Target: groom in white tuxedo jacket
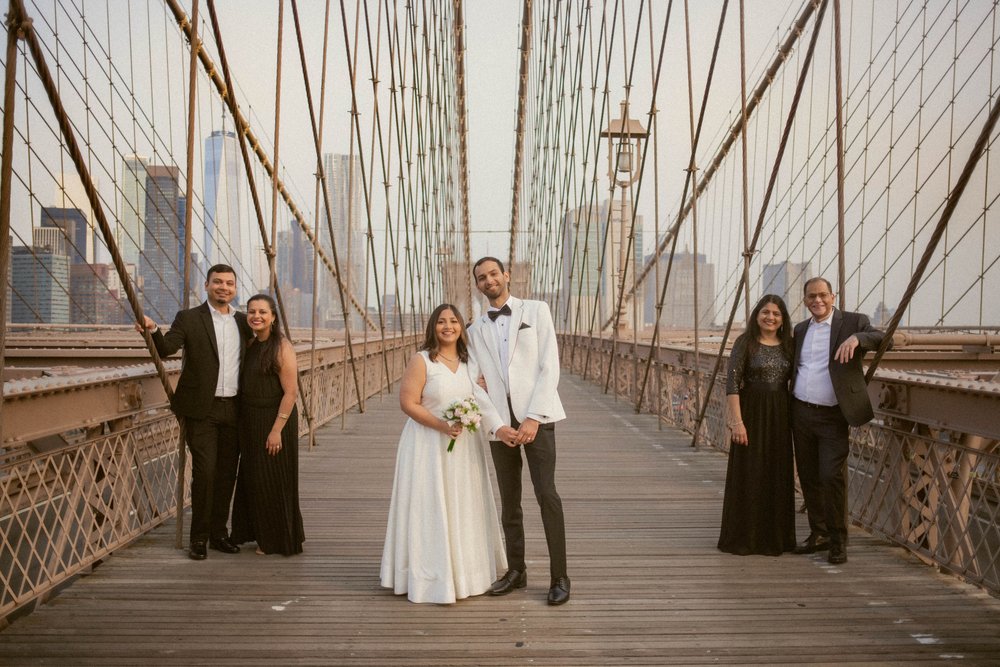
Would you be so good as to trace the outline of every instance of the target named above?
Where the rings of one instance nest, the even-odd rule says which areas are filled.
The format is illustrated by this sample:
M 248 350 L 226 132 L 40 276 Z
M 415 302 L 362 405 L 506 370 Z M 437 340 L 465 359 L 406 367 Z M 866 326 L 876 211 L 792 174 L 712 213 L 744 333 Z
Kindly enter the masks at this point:
M 483 378 L 496 415 L 484 410 L 484 428 L 490 435 L 491 447 L 501 498 L 501 520 L 504 532 L 509 569 L 491 588 L 491 595 L 504 595 L 526 586 L 525 545 L 521 502 L 522 454 L 523 450 L 541 512 L 550 559 L 551 580 L 548 604 L 562 605 L 570 598 L 570 581 L 567 575 L 564 519 L 561 500 L 555 488 L 555 422 L 566 418 L 557 390 L 560 370 L 556 336 L 549 308 L 545 302 L 519 299 L 509 294 L 510 276 L 499 259 L 484 256 L 473 269 L 477 287 L 490 301 L 490 309 L 468 327 L 472 376 Z

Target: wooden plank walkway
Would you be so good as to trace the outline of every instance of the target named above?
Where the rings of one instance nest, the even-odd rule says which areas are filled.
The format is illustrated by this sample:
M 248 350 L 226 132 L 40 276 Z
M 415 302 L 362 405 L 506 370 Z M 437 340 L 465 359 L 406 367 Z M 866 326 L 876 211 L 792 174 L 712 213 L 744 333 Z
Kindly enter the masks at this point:
M 307 536 L 306 553 L 292 558 L 255 556 L 250 549 L 231 557 L 212 551 L 207 562 L 193 562 L 172 547 L 173 525 L 164 526 L 116 555 L 47 604 L 0 633 L 0 664 L 194 664 L 453 665 L 774 664 L 778 663 L 909 664 L 922 661 L 1000 664 L 1000 600 L 925 566 L 906 553 L 855 530 L 847 565 L 831 568 L 822 556 L 736 557 L 715 550 L 726 461 L 717 451 L 690 449 L 688 436 L 656 427 L 655 417 L 640 415 L 579 379 L 565 376 L 561 386 L 572 421 L 559 425 L 559 486 L 566 510 L 573 599 L 564 608 L 545 605 L 548 564 L 537 508 L 530 494 L 525 500 L 528 536 L 529 588 L 503 598 L 478 597 L 447 606 L 412 604 L 379 587 L 378 572 L 398 434 L 403 421 L 394 396 L 369 401 L 367 415 L 349 415 L 346 431 L 327 426 L 315 450 L 302 452 L 302 497 Z

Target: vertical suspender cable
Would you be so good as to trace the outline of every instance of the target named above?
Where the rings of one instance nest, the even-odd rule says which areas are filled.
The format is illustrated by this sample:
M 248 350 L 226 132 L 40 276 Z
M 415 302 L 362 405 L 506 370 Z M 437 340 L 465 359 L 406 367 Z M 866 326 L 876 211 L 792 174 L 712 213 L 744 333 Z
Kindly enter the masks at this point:
M 519 73 L 517 118 L 515 132 L 514 173 L 512 189 L 512 201 L 510 235 L 510 243 L 508 257 L 508 271 L 512 266 L 516 252 L 516 241 L 519 218 L 519 195 L 523 156 L 524 132 L 528 79 L 529 57 L 531 48 L 532 30 L 532 0 L 523 0 L 523 7 L 520 50 L 521 54 Z
M 660 205 L 659 195 L 660 191 L 659 165 L 658 154 L 658 119 L 657 96 L 654 91 L 650 114 L 653 150 L 654 190 L 654 244 L 659 237 Z M 662 398 L 662 373 L 658 366 L 655 385 L 656 395 L 656 410 L 658 431 L 663 429 L 663 421 L 661 417 L 663 413 Z M 653 37 L 652 2 L 648 5 L 649 17 L 649 35 L 650 43 L 651 75 L 654 71 L 652 66 L 653 52 Z M 651 355 L 655 355 L 658 365 L 661 357 L 660 341 L 658 337 L 656 343 L 651 346 Z M 659 277 L 660 267 L 658 261 L 655 267 L 655 284 L 659 284 Z M 638 395 L 637 412 L 641 407 L 642 395 Z
M 315 401 L 316 367 L 316 318 L 318 307 L 318 290 L 319 272 L 318 253 L 321 245 L 320 240 L 321 227 L 320 223 L 321 211 L 319 198 L 321 193 L 321 172 L 319 169 L 315 175 L 316 180 L 315 191 L 315 203 L 313 259 L 311 313 L 310 382 L 309 405 L 313 406 Z M 319 120 L 320 152 L 322 145 L 323 128 L 325 117 L 325 96 L 327 65 L 327 55 L 329 31 L 329 20 L 330 0 L 326 0 L 324 19 L 324 35 L 323 44 L 320 89 Z M 315 445 L 315 430 L 310 427 L 309 436 L 309 445 L 311 450 Z
M 689 162 L 687 167 L 692 189 L 691 209 L 693 246 L 691 255 L 693 287 L 693 296 L 694 364 L 694 391 L 695 405 L 701 405 L 701 370 L 700 361 L 698 279 L 698 198 L 696 153 L 698 140 L 695 129 L 693 102 L 693 86 L 691 68 L 691 60 L 689 14 L 688 0 L 684 0 L 685 10 L 685 36 L 689 107 L 689 127 L 691 147 Z M 728 0 L 724 1 L 716 45 L 721 37 Z M 698 431 L 696 429 L 693 443 L 697 443 Z M 707 97 L 703 102 L 703 110 L 707 103 Z
M 274 156 L 274 169 L 279 170 L 279 151 L 282 71 L 284 0 L 278 0 L 278 10 L 276 58 L 275 93 Z M 276 181 L 272 179 L 271 235 L 270 239 L 271 249 L 276 248 L 277 230 L 278 190 Z M 276 292 L 278 287 L 276 268 L 275 254 L 268 254 L 269 273 L 269 284 L 271 292 Z
M 7 16 L 7 33 L 3 108 L 2 153 L 0 157 L 0 279 L 5 281 L 8 273 L 10 252 L 10 209 L 13 163 L 12 151 L 14 127 L 16 70 L 17 64 L 17 42 L 23 16 L 14 17 L 13 6 Z M 0 370 L 5 366 L 5 340 L 7 326 L 0 326 Z M 6 301 L 7 289 L 0 289 L 0 323 L 5 323 L 8 305 Z M 2 380 L 0 380 L 0 418 L 4 401 Z
M 845 247 L 845 183 L 843 106 L 842 59 L 841 46 L 842 42 L 841 31 L 841 0 L 833 0 L 834 55 L 835 65 L 835 100 L 836 138 L 837 154 L 836 158 L 837 180 L 837 220 L 838 284 L 839 306 L 841 310 L 846 310 L 846 272 Z
M 197 59 L 201 44 L 198 34 L 198 18 L 199 0 L 193 0 L 191 20 L 191 49 L 189 63 L 187 156 L 185 194 L 185 235 L 182 292 L 182 309 L 190 309 L 191 293 L 191 255 L 193 243 L 192 235 L 193 197 L 194 141 L 196 124 L 195 113 L 197 97 Z M 175 548 L 181 549 L 183 545 L 184 515 L 180 510 L 184 503 L 186 467 L 185 429 L 181 427 L 178 440 L 176 501 L 177 511 L 175 534 Z
M 329 194 L 326 179 L 322 172 L 321 146 L 314 109 L 306 63 L 300 22 L 296 0 L 291 3 L 302 72 L 306 93 L 308 110 L 316 154 L 316 164 L 320 175 L 323 199 L 328 231 L 331 237 L 332 252 L 339 295 L 341 300 L 343 317 L 345 324 L 345 343 L 353 377 L 356 392 L 359 397 L 361 392 L 351 337 L 350 327 L 346 325 L 349 319 L 348 304 L 348 295 L 343 281 L 335 239 L 333 233 Z M 346 403 L 341 407 L 346 411 Z
M 749 229 L 749 203 L 747 131 L 740 132 L 741 139 L 742 185 L 743 259 L 743 280 L 745 285 L 750 285 L 750 267 L 752 255 L 749 251 L 750 234 Z M 741 83 L 741 124 L 746 129 L 747 121 L 746 64 L 745 21 L 745 0 L 740 0 L 740 61 Z M 745 293 L 745 322 L 749 322 L 751 311 L 749 297 L 749 288 Z

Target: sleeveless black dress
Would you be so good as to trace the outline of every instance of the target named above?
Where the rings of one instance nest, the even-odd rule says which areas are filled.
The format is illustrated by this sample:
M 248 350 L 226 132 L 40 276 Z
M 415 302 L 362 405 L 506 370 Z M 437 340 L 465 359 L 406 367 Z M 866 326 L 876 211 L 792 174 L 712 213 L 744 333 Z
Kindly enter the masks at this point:
M 727 394 L 739 394 L 742 417 L 748 436 L 748 446 L 730 443 L 721 528 L 718 548 L 725 552 L 741 555 L 753 554 L 776 555 L 793 550 L 795 546 L 794 490 L 793 453 L 789 407 L 789 380 L 792 366 L 779 346 L 759 345 L 754 354 L 745 359 L 745 339 L 741 337 L 733 347 L 727 374 Z
M 232 517 L 232 541 L 237 544 L 254 541 L 264 553 L 290 555 L 301 553 L 304 533 L 299 503 L 298 482 L 298 433 L 297 408 L 293 408 L 281 433 L 282 447 L 276 455 L 269 455 L 266 450 L 266 439 L 275 421 L 283 393 L 277 371 L 266 373 L 261 370 L 261 345 L 252 342 L 247 349 L 240 375 L 240 407 L 238 429 L 241 456 Z

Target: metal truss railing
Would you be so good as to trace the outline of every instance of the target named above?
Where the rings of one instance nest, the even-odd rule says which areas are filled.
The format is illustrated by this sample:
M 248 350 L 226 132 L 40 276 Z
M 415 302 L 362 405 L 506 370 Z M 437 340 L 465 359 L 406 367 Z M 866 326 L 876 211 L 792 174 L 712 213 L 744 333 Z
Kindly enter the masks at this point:
M 904 546 L 924 560 L 995 592 L 1000 591 L 1000 451 L 995 440 L 989 448 L 971 447 L 962 443 L 968 436 L 947 431 L 923 433 L 896 429 L 884 423 L 856 430 L 852 441 L 849 493 L 852 519 L 873 533 Z
M 7 382 L 3 446 L 0 450 L 0 629 L 13 612 L 44 600 L 70 578 L 86 572 L 108 555 L 176 514 L 178 424 L 169 409 L 152 365 L 113 371 L 91 371 L 69 378 Z M 342 344 L 318 346 L 316 368 L 310 368 L 308 348 L 298 354 L 303 387 L 310 388 L 310 373 L 315 373 L 316 394 L 312 398 L 314 425 L 324 424 L 360 402 L 352 382 L 344 382 L 346 352 Z M 410 336 L 387 339 L 384 359 L 382 341 L 369 342 L 363 353 L 358 345 L 354 356 L 363 372 L 363 399 L 384 390 L 386 364 L 394 381 L 400 377 L 417 338 Z M 74 401 L 79 409 L 67 411 Z M 13 437 L 30 433 L 30 439 Z M 305 434 L 305 420 L 299 420 Z
M 864 427 L 852 430 L 849 466 L 849 509 L 852 521 L 875 535 L 905 547 L 925 561 L 996 594 L 1000 594 L 1000 420 L 1000 383 L 971 379 L 967 370 L 962 377 L 939 372 L 925 375 L 880 369 L 868 388 L 876 408 L 876 419 Z M 655 353 L 643 397 L 637 397 L 649 345 L 615 344 L 610 340 L 564 335 L 560 337 L 562 365 L 574 373 L 603 384 L 612 364 L 610 389 L 647 412 L 659 415 L 662 422 L 693 434 L 699 407 L 699 391 L 705 391 L 714 356 L 702 354 L 696 369 L 694 350 L 680 346 L 665 346 Z M 724 377 L 717 378 L 697 441 L 728 452 Z

